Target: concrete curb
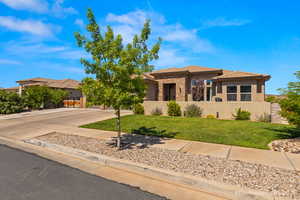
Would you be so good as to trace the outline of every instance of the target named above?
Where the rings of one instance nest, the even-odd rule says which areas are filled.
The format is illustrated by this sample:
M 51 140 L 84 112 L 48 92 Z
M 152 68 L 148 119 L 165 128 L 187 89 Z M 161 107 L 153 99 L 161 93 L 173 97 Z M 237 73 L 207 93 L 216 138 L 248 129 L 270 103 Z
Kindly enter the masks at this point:
M 226 184 L 213 181 L 209 181 L 201 178 L 190 176 L 185 174 L 168 171 L 129 161 L 114 158 L 103 155 L 72 148 L 50 143 L 36 139 L 28 139 L 23 142 L 50 149 L 57 152 L 69 154 L 73 156 L 88 160 L 93 161 L 106 166 L 115 168 L 130 172 L 137 173 L 142 175 L 172 182 L 173 183 L 182 184 L 197 190 L 201 190 L 210 193 L 227 198 L 237 200 L 287 200 L 287 198 L 276 197 L 268 193 L 246 189 L 237 186 L 231 185 Z

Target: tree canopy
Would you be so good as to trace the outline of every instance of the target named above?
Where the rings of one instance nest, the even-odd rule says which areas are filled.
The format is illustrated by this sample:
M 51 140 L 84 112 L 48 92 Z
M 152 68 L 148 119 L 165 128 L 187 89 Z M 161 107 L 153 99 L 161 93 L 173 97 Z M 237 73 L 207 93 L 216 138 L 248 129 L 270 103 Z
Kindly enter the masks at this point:
M 120 119 L 120 108 L 130 108 L 134 105 L 142 102 L 145 95 L 146 86 L 142 76 L 144 72 L 148 72 L 153 70 L 153 67 L 150 62 L 159 58 L 158 54 L 160 47 L 161 41 L 160 37 L 152 46 L 152 48 L 148 48 L 149 38 L 151 33 L 150 24 L 150 20 L 146 21 L 142 29 L 140 34 L 135 35 L 130 43 L 124 45 L 122 37 L 120 34 L 115 34 L 109 25 L 104 32 L 97 23 L 94 15 L 91 9 L 88 9 L 87 14 L 88 24 L 86 28 L 89 34 L 88 37 L 77 32 L 75 34 L 78 46 L 84 48 L 90 55 L 92 59 L 82 58 L 80 62 L 84 65 L 86 74 L 91 74 L 94 78 L 87 78 L 83 80 L 82 89 L 86 96 L 89 102 L 106 106 L 111 107 L 115 110 L 119 121 Z M 118 125 L 120 128 L 120 124 L 118 121 Z
M 295 74 L 297 80 L 294 82 L 290 82 L 288 83 L 288 87 L 285 89 L 280 89 L 285 96 L 286 94 L 286 98 L 280 100 L 279 103 L 281 107 L 282 111 L 281 110 L 281 115 L 286 118 L 289 122 L 290 123 L 296 125 L 299 129 L 300 127 L 300 71 L 297 71 Z

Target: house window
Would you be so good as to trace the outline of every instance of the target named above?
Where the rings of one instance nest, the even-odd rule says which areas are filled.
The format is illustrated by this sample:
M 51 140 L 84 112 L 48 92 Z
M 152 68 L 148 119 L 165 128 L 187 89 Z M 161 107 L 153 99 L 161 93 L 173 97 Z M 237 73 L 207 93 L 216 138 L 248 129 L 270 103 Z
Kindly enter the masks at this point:
M 206 80 L 206 85 L 211 86 L 212 84 L 212 80 Z
M 237 86 L 227 86 L 227 101 L 237 101 Z
M 262 88 L 263 84 L 262 81 L 258 81 L 257 84 L 257 93 L 262 93 Z
M 217 85 L 217 93 L 222 93 L 222 82 L 218 82 Z
M 251 101 L 251 85 L 243 85 L 241 86 L 240 87 L 240 92 L 241 94 L 240 93 L 241 97 L 241 101 Z

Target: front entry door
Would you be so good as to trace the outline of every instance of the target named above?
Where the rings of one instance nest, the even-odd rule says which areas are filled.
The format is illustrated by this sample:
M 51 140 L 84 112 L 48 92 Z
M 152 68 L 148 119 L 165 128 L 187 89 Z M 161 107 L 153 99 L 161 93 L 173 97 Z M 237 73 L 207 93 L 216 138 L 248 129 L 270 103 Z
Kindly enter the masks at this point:
M 164 101 L 167 101 L 176 100 L 176 85 L 175 83 L 173 84 L 164 84 Z

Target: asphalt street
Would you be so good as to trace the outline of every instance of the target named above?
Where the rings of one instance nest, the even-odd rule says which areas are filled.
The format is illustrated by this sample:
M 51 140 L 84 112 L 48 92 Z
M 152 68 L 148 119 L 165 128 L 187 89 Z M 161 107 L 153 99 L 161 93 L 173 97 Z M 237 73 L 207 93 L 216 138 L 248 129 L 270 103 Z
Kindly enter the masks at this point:
M 25 152 L 2 145 L 0 145 L 0 199 L 3 200 L 120 200 L 160 200 L 165 198 L 143 191 L 137 188 L 111 181 L 100 177 L 94 176 L 76 169 L 69 167 L 53 161 L 42 158 L 36 155 Z

